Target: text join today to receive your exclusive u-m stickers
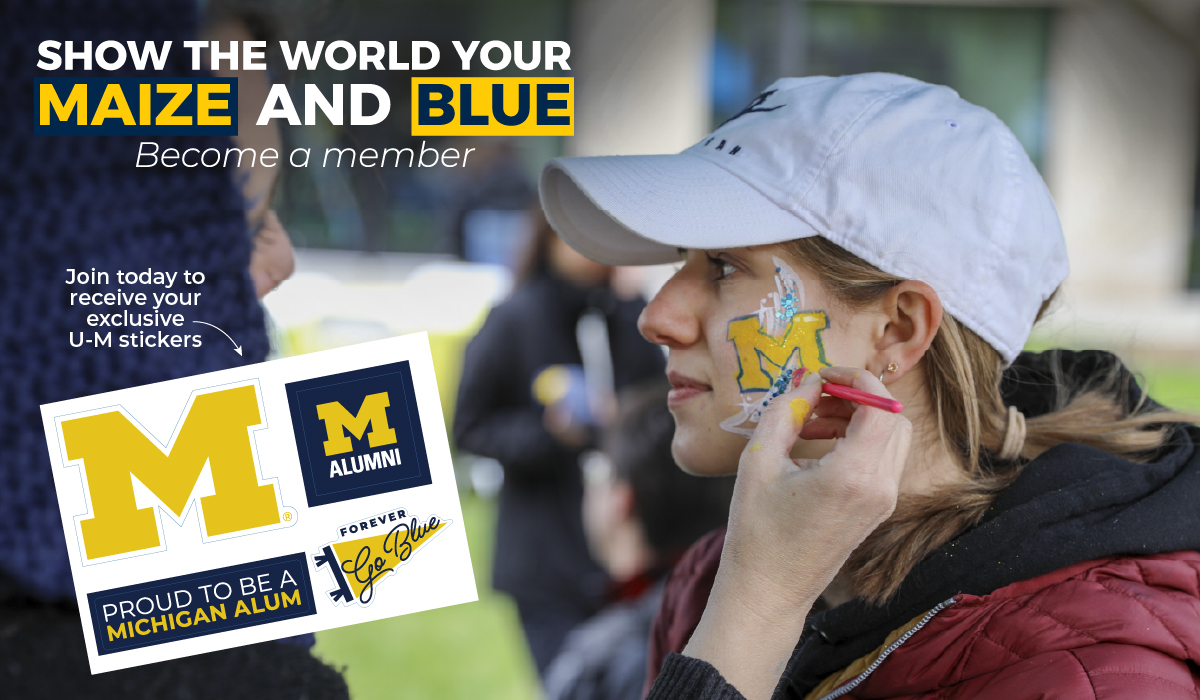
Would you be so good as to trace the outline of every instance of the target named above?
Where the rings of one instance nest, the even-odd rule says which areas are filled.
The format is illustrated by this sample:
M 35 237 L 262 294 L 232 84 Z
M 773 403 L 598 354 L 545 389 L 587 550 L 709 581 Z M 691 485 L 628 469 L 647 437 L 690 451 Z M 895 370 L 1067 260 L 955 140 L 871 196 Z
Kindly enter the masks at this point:
M 91 668 L 97 673 L 478 600 L 427 336 L 422 333 L 44 405 L 41 409 Z

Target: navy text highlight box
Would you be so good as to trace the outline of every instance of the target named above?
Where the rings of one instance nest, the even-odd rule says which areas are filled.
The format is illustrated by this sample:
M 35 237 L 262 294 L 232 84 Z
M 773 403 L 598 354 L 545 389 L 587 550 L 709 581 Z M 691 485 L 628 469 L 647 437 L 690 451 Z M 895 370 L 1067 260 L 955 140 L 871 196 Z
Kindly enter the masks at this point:
M 236 78 L 155 78 L 53 78 L 34 81 L 34 133 L 41 135 L 238 135 L 238 87 Z
M 88 594 L 88 604 L 99 656 L 315 614 L 316 610 L 305 553 L 284 556 Z
M 285 384 L 308 503 L 311 507 L 432 484 L 409 361 L 403 361 Z

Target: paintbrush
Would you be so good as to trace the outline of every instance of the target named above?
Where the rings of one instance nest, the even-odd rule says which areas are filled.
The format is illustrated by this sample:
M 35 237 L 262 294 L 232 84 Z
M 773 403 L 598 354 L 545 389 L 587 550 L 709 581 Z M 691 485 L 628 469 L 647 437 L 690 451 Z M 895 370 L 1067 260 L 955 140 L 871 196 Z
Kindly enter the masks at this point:
M 864 405 L 895 413 L 903 412 L 903 406 L 899 401 L 882 397 L 850 387 L 830 382 L 823 382 L 822 392 L 829 395 Z M 801 380 L 807 372 L 807 368 L 800 367 L 793 373 L 792 382 L 793 387 L 799 386 Z

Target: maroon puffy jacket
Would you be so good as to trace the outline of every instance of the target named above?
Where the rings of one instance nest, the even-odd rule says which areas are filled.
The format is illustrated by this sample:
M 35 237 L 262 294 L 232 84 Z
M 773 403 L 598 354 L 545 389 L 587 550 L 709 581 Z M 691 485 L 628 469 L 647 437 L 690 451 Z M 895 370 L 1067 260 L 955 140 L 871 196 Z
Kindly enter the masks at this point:
M 1135 558 L 1120 558 L 1085 562 L 1002 588 L 986 596 L 960 595 L 940 610 L 936 608 L 893 633 L 884 644 L 811 692 L 807 698 L 881 699 L 885 698 L 1003 700 L 1033 697 L 1069 700 L 1131 698 L 1196 700 L 1200 694 L 1200 555 L 1195 550 Z
M 652 625 L 648 647 L 648 667 L 643 696 L 648 692 L 659 672 L 667 653 L 681 653 L 697 626 L 714 583 L 726 530 L 722 527 L 709 533 L 693 544 L 675 564 L 664 587 L 659 612 Z
M 806 700 L 946 699 L 1003 700 L 1029 697 L 1033 688 L 1044 698 L 1092 700 L 1111 698 L 1200 699 L 1200 552 L 1185 551 L 1137 558 L 1114 558 L 1080 563 L 979 596 L 959 595 L 895 630 L 880 647 L 830 677 L 807 696 Z M 700 617 L 716 568 L 724 533 L 718 530 L 695 545 L 672 578 L 672 599 L 667 599 L 651 636 L 651 684 L 668 652 L 681 652 Z

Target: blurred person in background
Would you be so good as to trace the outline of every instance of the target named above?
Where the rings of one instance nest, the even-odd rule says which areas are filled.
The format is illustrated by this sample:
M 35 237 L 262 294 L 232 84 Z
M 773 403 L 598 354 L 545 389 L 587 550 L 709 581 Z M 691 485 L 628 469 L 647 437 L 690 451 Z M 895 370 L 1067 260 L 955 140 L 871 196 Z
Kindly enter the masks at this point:
M 659 608 L 664 577 L 685 549 L 709 531 L 725 524 L 734 482 L 731 477 L 706 478 L 690 475 L 677 467 L 670 451 L 675 425 L 667 405 L 668 383 L 657 379 L 621 393 L 616 420 L 604 439 L 604 453 L 593 453 L 584 460 L 583 522 L 590 550 L 612 578 L 604 609 L 569 632 L 557 657 L 547 669 L 545 687 L 548 700 L 627 700 L 640 697 L 646 675 L 650 627 Z
M 259 300 L 294 273 L 295 258 L 291 240 L 271 205 L 280 167 L 264 167 L 260 158 L 247 158 L 244 164 L 239 160 L 238 169 L 233 176 L 240 186 L 245 204 L 245 215 L 250 231 L 254 232 L 249 271 Z M 207 21 L 201 38 L 219 41 L 225 46 L 232 41 L 267 41 L 269 47 L 275 44 L 283 20 L 270 0 L 210 0 L 207 5 Z M 231 137 L 239 149 L 252 148 L 257 155 L 270 148 L 282 154 L 282 138 L 276 122 L 258 125 L 258 107 L 266 102 L 270 88 L 268 72 L 259 70 L 232 70 L 225 61 L 213 76 L 238 79 L 239 110 L 237 135 Z M 210 65 L 206 49 L 202 57 L 202 65 Z
M 456 256 L 466 261 L 500 265 L 512 270 L 521 262 L 520 255 L 528 247 L 528 234 L 534 230 L 536 200 L 536 191 L 522 168 L 513 145 L 505 140 L 484 138 L 465 139 L 458 145 L 464 153 L 470 147 L 471 167 L 449 171 L 454 180 L 450 206 L 453 212 L 447 233 L 442 240 L 443 246 Z
M 581 517 L 583 487 L 577 460 L 582 452 L 595 446 L 597 431 L 611 409 L 613 391 L 662 374 L 664 354 L 640 336 L 636 324 L 645 300 L 619 298 L 609 287 L 614 268 L 591 262 L 558 239 L 539 211 L 535 212 L 537 223 L 513 295 L 493 310 L 466 349 L 453 430 L 457 446 L 476 454 L 496 459 L 503 467 L 504 479 L 500 492 L 493 576 L 494 588 L 512 595 L 539 675 L 543 674 L 568 631 L 597 611 L 608 576 L 588 553 Z
M 172 0 L 149 4 L 124 0 L 100 4 L 63 0 L 45 0 L 0 12 L 0 93 L 9 128 L 0 131 L 0 212 L 0 271 L 4 324 L 0 325 L 0 594 L 0 695 L 19 698 L 108 697 L 135 698 L 348 697 L 341 675 L 311 656 L 312 634 L 96 675 L 90 672 L 38 405 L 265 360 L 269 347 L 260 299 L 291 273 L 293 260 L 289 238 L 268 206 L 274 171 L 262 168 L 234 173 L 212 168 L 135 169 L 139 136 L 32 136 L 30 116 L 38 41 L 48 38 L 96 43 L 113 38 L 174 43 L 164 72 L 168 75 L 193 75 L 182 41 L 199 35 L 222 39 L 265 38 L 252 31 L 258 12 L 224 2 L 210 6 L 210 25 L 204 30 L 195 2 Z M 69 270 L 203 272 L 207 277 L 196 316 L 221 328 L 241 344 L 242 356 L 204 330 L 207 344 L 195 350 L 70 346 L 67 334 L 79 330 L 84 315 L 67 304 L 63 279 Z M 233 142 L 222 136 L 164 136 L 156 139 L 162 148 L 277 147 L 277 131 L 245 128 Z M 253 72 L 241 77 L 239 122 L 253 121 L 254 101 L 246 96 L 266 92 L 265 75 Z M 150 292 L 150 286 L 125 283 L 125 293 Z M 89 285 L 78 291 L 114 291 L 107 285 Z M 132 69 L 100 74 L 128 78 Z

